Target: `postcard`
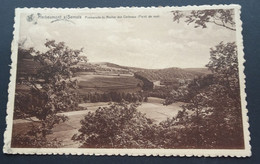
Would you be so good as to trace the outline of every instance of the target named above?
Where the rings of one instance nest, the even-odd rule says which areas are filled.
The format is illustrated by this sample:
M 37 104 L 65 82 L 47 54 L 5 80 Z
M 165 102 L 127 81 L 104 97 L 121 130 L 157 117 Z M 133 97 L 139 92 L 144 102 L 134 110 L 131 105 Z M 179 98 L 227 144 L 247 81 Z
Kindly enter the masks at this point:
M 165 156 L 176 156 L 245 157 L 251 155 L 249 127 L 246 105 L 243 44 L 239 5 L 215 5 L 211 6 L 157 7 L 81 8 L 19 8 L 15 10 L 14 38 L 12 44 L 12 59 L 6 122 L 7 128 L 4 137 L 4 143 L 3 152 L 9 154 L 51 154 L 94 155 Z

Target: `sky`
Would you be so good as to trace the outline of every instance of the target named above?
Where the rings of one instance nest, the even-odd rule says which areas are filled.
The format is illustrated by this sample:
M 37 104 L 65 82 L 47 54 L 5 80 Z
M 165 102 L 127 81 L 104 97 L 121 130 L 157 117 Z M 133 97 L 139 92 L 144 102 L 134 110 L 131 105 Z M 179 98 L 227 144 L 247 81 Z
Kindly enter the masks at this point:
M 132 11 L 128 9 L 121 12 L 86 12 L 74 13 L 70 12 L 62 13 L 42 13 L 40 14 L 50 16 L 63 15 L 72 15 L 85 17 L 110 16 L 136 16 L 136 18 L 124 18 L 94 19 L 71 19 L 71 21 L 58 21 L 51 23 L 52 19 L 35 19 L 37 23 L 27 21 L 28 14 L 21 14 L 19 36 L 19 40 L 26 40 L 24 47 L 33 47 L 37 50 L 44 52 L 47 49 L 43 46 L 47 39 L 53 39 L 58 42 L 63 41 L 68 46 L 74 49 L 78 49 L 83 48 L 84 55 L 86 55 L 89 62 L 109 62 L 125 66 L 137 67 L 153 69 L 174 67 L 187 68 L 199 68 L 204 67 L 209 61 L 209 53 L 210 49 L 222 41 L 227 42 L 231 42 L 236 40 L 236 36 L 235 32 L 222 27 L 210 23 L 207 29 L 196 28 L 192 25 L 188 25 L 182 21 L 179 23 L 173 21 L 173 17 L 170 11 L 162 10 Z M 160 16 L 155 18 L 141 18 L 140 15 L 144 16 L 148 15 L 155 16 Z

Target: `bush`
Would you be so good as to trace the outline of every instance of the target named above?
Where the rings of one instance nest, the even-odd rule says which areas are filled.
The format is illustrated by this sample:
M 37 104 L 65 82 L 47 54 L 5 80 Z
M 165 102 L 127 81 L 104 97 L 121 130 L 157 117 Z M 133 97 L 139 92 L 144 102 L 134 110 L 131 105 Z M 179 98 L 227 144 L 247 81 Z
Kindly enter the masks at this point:
M 79 134 L 76 134 L 71 138 L 75 141 L 79 141 L 83 144 L 81 147 L 116 148 L 152 148 L 157 146 L 154 144 L 154 140 L 156 137 L 156 131 L 157 125 L 153 124 L 152 120 L 145 117 L 145 115 L 137 111 L 138 104 L 131 104 L 125 101 L 113 104 L 108 107 L 100 107 L 97 111 L 93 113 L 89 112 L 81 122 L 81 127 L 79 130 Z

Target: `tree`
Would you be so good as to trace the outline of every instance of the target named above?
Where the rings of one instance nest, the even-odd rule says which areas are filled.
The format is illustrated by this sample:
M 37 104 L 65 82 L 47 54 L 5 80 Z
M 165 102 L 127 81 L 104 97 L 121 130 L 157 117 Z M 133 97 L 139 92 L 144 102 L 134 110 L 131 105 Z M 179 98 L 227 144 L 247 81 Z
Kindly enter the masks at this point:
M 212 84 L 213 84 L 214 80 L 215 80 L 214 75 L 210 74 L 206 74 L 208 75 L 199 76 L 190 81 L 188 84 L 181 85 L 181 86 L 177 88 L 179 89 L 173 90 L 170 92 L 170 96 L 166 97 L 166 99 L 164 103 L 164 105 L 168 105 L 178 101 L 189 103 L 194 96 L 201 90 Z
M 210 54 L 210 62 L 206 65 L 212 72 L 212 74 L 195 79 L 186 87 L 187 93 L 184 99 L 188 100 L 187 104 L 183 105 L 183 110 L 179 112 L 175 118 L 173 118 L 174 126 L 181 125 L 185 125 L 182 131 L 183 135 L 190 138 L 188 142 L 193 143 L 195 148 L 211 148 L 222 147 L 224 146 L 228 148 L 243 148 L 243 134 L 242 119 L 240 98 L 240 94 L 238 72 L 237 52 L 235 43 L 229 43 L 225 44 L 222 42 L 214 48 L 211 49 Z
M 218 26 L 219 26 L 235 31 L 234 11 L 233 9 L 212 9 L 208 10 L 193 10 L 189 12 L 190 11 L 172 11 L 173 15 L 173 21 L 181 22 L 179 21 L 184 18 L 186 23 L 189 24 L 194 23 L 194 27 L 197 28 L 199 27 L 206 28 L 208 24 L 212 23 Z
M 51 134 L 54 126 L 69 119 L 63 115 L 59 114 L 60 112 L 65 111 L 75 110 L 79 100 L 76 92 L 77 84 L 77 80 L 73 79 L 72 78 L 71 66 L 76 66 L 79 61 L 86 62 L 86 57 L 81 56 L 82 50 L 73 50 L 66 46 L 64 42 L 57 43 L 53 40 L 47 40 L 45 44 L 48 50 L 45 52 L 41 52 L 37 51 L 32 48 L 28 51 L 21 47 L 19 47 L 18 56 L 23 52 L 29 52 L 32 56 L 33 62 L 39 64 L 39 68 L 37 69 L 35 74 L 28 74 L 29 78 L 24 79 L 23 84 L 27 85 L 28 90 L 23 92 L 17 91 L 15 99 L 15 115 L 16 117 L 31 121 L 31 127 L 26 134 L 19 134 L 15 136 L 12 141 L 13 146 L 18 145 L 25 147 L 57 147 L 59 142 L 52 142 L 47 140 L 47 135 Z M 35 117 L 37 119 L 31 119 Z
M 81 122 L 81 127 L 78 134 L 76 134 L 71 138 L 75 141 L 78 141 L 82 144 L 81 147 L 90 148 L 151 148 L 155 147 L 154 140 L 156 137 L 156 125 L 149 119 L 145 117 L 145 115 L 137 111 L 138 104 L 130 104 L 127 102 L 123 101 L 119 103 L 114 103 L 108 107 L 100 107 L 93 113 L 89 112 Z
M 221 42 L 215 48 L 211 48 L 210 55 L 210 60 L 208 64 L 206 65 L 218 79 L 218 82 L 222 85 L 223 85 L 228 89 L 229 93 L 229 94 L 236 102 L 240 104 L 240 93 L 239 82 L 238 65 L 237 48 L 235 42 L 232 42 L 224 44 L 225 43 Z
M 133 102 L 133 98 L 131 93 L 127 93 L 126 96 L 126 101 L 131 102 Z
M 222 147 L 231 148 L 243 148 L 243 133 L 241 107 L 239 82 L 237 48 L 235 42 L 229 42 L 227 43 L 221 42 L 210 50 L 210 60 L 206 66 L 213 74 L 197 78 L 191 81 L 187 86 L 176 91 L 172 96 L 167 99 L 167 103 L 171 103 L 179 97 L 187 102 L 187 104 L 183 106 L 183 110 L 178 113 L 176 117 L 171 120 L 172 126 L 183 125 L 181 136 L 178 138 L 190 138 L 189 141 L 182 141 L 192 143 L 193 147 L 200 148 Z M 234 10 L 228 9 L 227 10 L 220 9 L 216 10 L 181 11 L 173 11 L 173 21 L 179 22 L 183 18 L 187 24 L 193 23 L 195 28 L 201 27 L 206 29 L 209 23 L 224 27 L 235 32 Z

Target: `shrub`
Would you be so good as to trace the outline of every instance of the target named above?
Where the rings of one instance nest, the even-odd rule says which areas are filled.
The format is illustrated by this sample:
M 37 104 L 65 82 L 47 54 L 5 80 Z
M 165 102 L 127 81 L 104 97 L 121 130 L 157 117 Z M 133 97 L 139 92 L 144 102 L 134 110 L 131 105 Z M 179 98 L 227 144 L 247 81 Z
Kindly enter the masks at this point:
M 157 147 L 154 143 L 154 139 L 156 138 L 156 129 L 157 125 L 153 124 L 152 120 L 145 117 L 145 115 L 137 111 L 138 104 L 131 104 L 125 101 L 111 104 L 109 107 L 101 107 L 97 109 L 94 113 L 89 112 L 81 122 L 81 127 L 79 130 L 79 134 L 76 134 L 71 138 L 75 141 L 79 141 L 82 143 L 81 147 L 85 147 L 114 148 L 148 148 Z

